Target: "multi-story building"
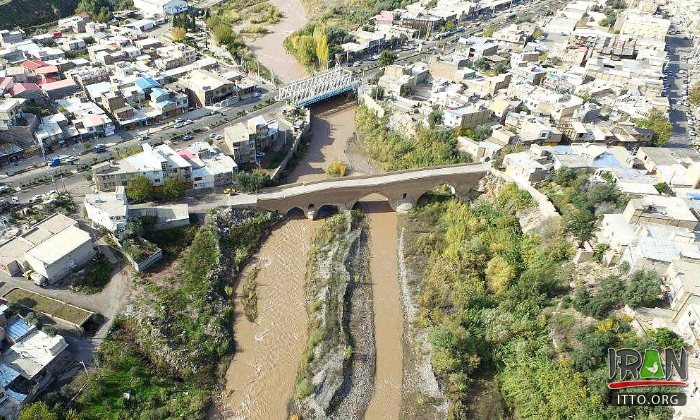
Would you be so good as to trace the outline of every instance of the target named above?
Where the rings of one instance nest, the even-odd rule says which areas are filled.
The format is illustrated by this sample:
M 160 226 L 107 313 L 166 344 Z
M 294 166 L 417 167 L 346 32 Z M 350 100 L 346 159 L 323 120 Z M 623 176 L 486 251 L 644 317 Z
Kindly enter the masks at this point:
M 16 125 L 21 116 L 22 106 L 26 100 L 19 98 L 0 98 L 0 130 L 8 130 L 9 126 Z
M 92 169 L 94 182 L 98 191 L 113 191 L 119 186 L 127 186 L 129 181 L 138 176 L 145 176 L 153 186 L 157 188 L 162 186 L 166 178 L 170 176 L 177 177 L 187 185 L 192 186 L 192 165 L 166 144 L 154 148 L 148 144 L 143 144 L 143 152 L 128 157 L 117 162 L 109 161 L 95 165 Z
M 278 131 L 278 122 L 268 123 L 262 115 L 248 120 L 246 123 L 239 123 L 225 128 L 224 133 L 224 142 L 221 147 L 226 153 L 232 156 L 235 162 L 239 165 L 252 163 L 257 160 L 256 153 L 268 149 L 275 141 Z
M 112 232 L 120 232 L 125 229 L 128 218 L 128 201 L 126 195 L 124 186 L 117 186 L 114 192 L 99 192 L 95 194 L 86 194 L 84 200 L 85 210 L 89 219 L 95 224 L 104 228 Z
M 624 12 L 622 16 L 618 18 L 618 24 L 615 24 L 621 35 L 626 35 L 634 37 L 658 39 L 665 40 L 671 25 L 671 21 L 662 17 L 640 12 L 639 10 L 630 9 Z
M 198 69 L 190 72 L 188 77 L 182 79 L 182 83 L 190 95 L 190 100 L 199 107 L 212 105 L 217 103 L 237 94 L 238 90 L 234 83 L 227 79 L 212 72 Z
M 178 154 L 188 161 L 192 165 L 193 189 L 214 188 L 220 186 L 230 185 L 236 182 L 236 176 L 238 168 L 236 163 L 231 157 L 219 152 L 206 142 L 196 142 L 186 149 L 178 150 Z

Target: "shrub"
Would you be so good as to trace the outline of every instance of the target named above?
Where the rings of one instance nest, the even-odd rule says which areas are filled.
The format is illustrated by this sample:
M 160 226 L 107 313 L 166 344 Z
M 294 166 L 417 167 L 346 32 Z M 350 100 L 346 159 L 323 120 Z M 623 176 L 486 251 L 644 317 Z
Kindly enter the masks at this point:
M 310 379 L 304 378 L 296 384 L 296 394 L 297 398 L 302 399 L 306 398 L 312 394 L 314 390 L 314 387 Z
M 327 168 L 326 171 L 327 174 L 332 177 L 341 177 L 345 176 L 347 170 L 347 166 L 343 162 L 339 160 L 334 160 L 336 161 L 331 162 Z

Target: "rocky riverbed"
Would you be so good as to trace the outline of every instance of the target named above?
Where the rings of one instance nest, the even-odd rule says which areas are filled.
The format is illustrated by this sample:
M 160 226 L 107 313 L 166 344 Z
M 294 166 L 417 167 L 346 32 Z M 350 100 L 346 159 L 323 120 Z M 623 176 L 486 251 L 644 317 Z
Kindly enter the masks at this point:
M 309 341 L 299 369 L 295 396 L 290 404 L 290 412 L 299 414 L 305 418 L 323 418 L 361 419 L 372 394 L 375 357 L 372 305 L 372 290 L 368 279 L 367 258 L 366 254 L 367 230 L 363 215 L 357 212 L 345 212 L 327 219 L 317 231 L 307 265 L 306 299 L 309 322 Z

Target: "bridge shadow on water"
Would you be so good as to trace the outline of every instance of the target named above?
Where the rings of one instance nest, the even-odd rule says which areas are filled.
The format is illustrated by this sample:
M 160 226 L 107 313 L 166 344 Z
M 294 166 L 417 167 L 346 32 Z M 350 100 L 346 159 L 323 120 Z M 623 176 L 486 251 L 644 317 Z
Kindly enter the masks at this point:
M 366 213 L 385 213 L 394 211 L 389 204 L 388 199 L 383 199 L 381 196 L 376 198 L 365 198 L 357 202 L 353 208 L 354 209 L 359 209 Z

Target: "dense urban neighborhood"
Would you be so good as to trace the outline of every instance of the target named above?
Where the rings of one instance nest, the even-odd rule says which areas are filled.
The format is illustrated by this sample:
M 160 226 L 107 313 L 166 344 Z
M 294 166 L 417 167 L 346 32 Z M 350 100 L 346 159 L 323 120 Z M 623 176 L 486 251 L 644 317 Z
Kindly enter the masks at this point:
M 700 0 L 45 0 L 0 0 L 0 419 L 128 419 L 700 419 L 700 137 Z

